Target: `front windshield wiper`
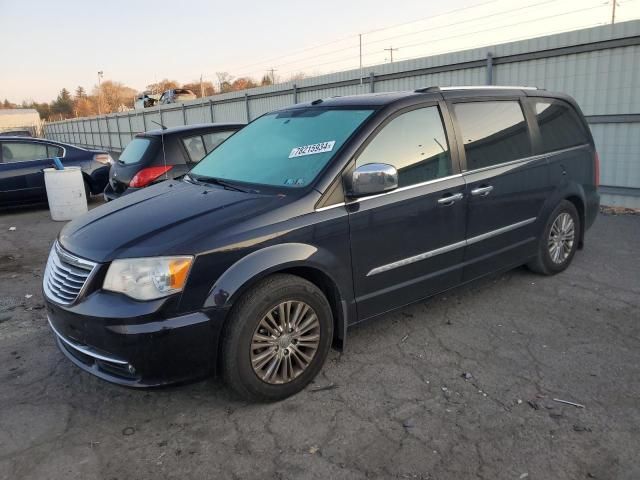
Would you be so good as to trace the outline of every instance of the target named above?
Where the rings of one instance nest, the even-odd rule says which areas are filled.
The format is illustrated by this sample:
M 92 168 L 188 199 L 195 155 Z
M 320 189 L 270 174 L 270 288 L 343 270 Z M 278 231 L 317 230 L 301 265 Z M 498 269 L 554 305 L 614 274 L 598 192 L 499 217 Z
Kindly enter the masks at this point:
M 184 176 L 187 181 L 193 181 L 193 183 L 202 184 L 213 184 L 221 186 L 227 189 L 246 193 L 247 191 L 232 183 L 225 180 L 214 177 L 210 177 L 197 175 L 191 173 Z

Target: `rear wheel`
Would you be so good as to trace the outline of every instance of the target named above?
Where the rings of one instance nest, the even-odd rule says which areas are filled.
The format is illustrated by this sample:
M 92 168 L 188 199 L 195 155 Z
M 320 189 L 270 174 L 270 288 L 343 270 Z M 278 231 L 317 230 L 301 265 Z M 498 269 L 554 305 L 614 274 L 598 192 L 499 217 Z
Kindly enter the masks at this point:
M 537 258 L 529 263 L 528 267 L 535 272 L 547 275 L 553 275 L 566 269 L 571 262 L 577 249 L 580 229 L 580 219 L 577 211 L 573 203 L 563 200 L 550 215 L 539 243 Z
M 329 351 L 333 334 L 333 320 L 330 305 L 321 290 L 310 282 L 294 275 L 276 274 L 260 282 L 242 297 L 233 308 L 223 337 L 222 358 L 222 368 L 225 381 L 241 396 L 252 401 L 274 401 L 283 399 L 300 391 L 319 373 Z

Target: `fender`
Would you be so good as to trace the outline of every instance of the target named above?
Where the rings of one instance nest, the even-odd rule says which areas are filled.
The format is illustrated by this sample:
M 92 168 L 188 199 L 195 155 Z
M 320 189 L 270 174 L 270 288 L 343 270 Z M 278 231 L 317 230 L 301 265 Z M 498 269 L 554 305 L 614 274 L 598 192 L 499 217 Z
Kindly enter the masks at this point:
M 542 208 L 539 217 L 539 221 L 540 229 L 542 230 L 554 208 L 564 199 L 571 197 L 575 197 L 579 198 L 583 205 L 583 209 L 580 221 L 579 244 L 580 248 L 582 247 L 586 225 L 586 212 L 588 207 L 583 186 L 575 181 L 564 181 L 555 187 L 552 193 L 549 195 Z
M 355 304 L 348 300 L 354 296 L 350 294 L 349 284 L 341 285 L 329 271 L 338 272 L 341 268 L 337 258 L 329 252 L 311 245 L 299 243 L 285 243 L 266 247 L 248 254 L 229 267 L 217 280 L 209 292 L 205 301 L 204 307 L 229 308 L 252 284 L 272 273 L 296 267 L 302 267 L 314 269 L 325 275 L 335 286 L 338 296 L 337 315 L 335 328 L 337 337 L 344 346 L 346 336 L 347 318 L 350 313 L 349 305 Z

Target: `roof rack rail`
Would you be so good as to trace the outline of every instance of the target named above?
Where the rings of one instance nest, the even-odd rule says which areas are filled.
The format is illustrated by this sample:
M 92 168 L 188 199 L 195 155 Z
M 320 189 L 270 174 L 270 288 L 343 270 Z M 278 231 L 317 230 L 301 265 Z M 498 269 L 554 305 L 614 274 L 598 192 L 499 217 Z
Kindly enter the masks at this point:
M 489 85 L 482 85 L 478 86 L 446 86 L 444 87 L 432 86 L 414 90 L 417 93 L 425 93 L 441 91 L 462 90 L 502 90 L 506 89 L 525 90 L 540 90 L 536 87 L 526 86 L 511 86 Z
M 429 86 L 431 87 L 426 87 L 418 89 L 415 90 L 415 93 L 424 93 L 435 92 L 440 91 L 440 87 L 436 86 Z

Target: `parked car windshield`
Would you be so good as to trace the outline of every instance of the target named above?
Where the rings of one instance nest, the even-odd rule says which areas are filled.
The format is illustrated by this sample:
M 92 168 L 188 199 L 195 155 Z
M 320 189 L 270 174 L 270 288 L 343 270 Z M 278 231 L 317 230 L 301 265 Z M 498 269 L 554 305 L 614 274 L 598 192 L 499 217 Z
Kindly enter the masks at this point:
M 151 147 L 152 143 L 151 139 L 147 138 L 134 138 L 126 147 L 119 157 L 118 161 L 125 164 L 131 164 L 138 163 L 149 149 Z
M 318 174 L 351 135 L 371 114 L 374 110 L 366 109 L 334 109 L 311 107 L 267 114 L 261 117 L 236 133 L 205 157 L 200 162 L 189 174 L 193 177 L 211 177 L 232 182 L 240 182 L 272 186 L 303 187 L 312 182 Z

